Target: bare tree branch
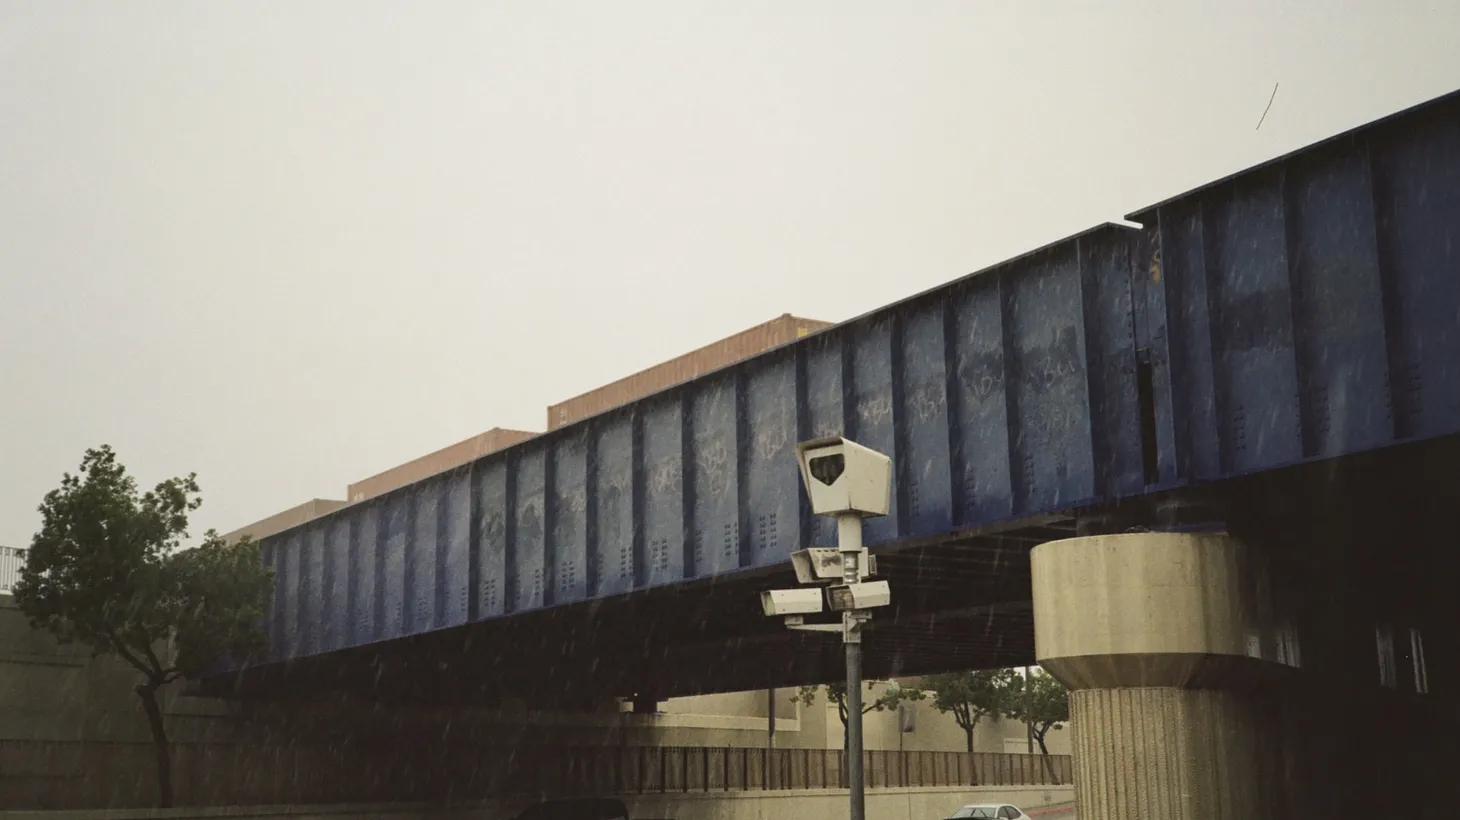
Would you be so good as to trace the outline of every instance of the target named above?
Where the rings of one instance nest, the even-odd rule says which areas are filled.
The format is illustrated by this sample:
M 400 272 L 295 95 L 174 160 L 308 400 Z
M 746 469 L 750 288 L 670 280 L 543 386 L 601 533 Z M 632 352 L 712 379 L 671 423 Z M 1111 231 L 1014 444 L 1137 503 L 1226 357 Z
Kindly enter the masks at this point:
M 108 628 L 106 632 L 114 648 L 120 656 L 139 671 L 150 678 L 160 671 L 149 667 L 146 663 L 129 650 L 114 629 Z
M 1255 129 L 1255 130 L 1259 130 L 1272 106 L 1279 84 L 1276 82 L 1268 103 Z

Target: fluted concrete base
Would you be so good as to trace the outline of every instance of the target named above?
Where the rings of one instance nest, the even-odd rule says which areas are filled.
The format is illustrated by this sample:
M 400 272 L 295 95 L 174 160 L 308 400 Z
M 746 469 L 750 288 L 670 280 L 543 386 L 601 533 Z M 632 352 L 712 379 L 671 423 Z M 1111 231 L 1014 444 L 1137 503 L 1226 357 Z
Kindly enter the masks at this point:
M 1072 691 L 1070 700 L 1077 799 L 1081 820 L 1247 820 L 1274 816 L 1277 747 L 1258 708 L 1241 695 L 1225 691 L 1155 687 Z
M 1249 820 L 1287 816 L 1282 780 L 1284 740 L 1264 696 L 1281 668 L 1279 630 L 1263 561 L 1241 542 L 1226 535 L 1156 532 L 1082 537 L 1039 545 L 1031 554 L 1037 659 L 1070 690 L 1077 795 L 1081 820 Z

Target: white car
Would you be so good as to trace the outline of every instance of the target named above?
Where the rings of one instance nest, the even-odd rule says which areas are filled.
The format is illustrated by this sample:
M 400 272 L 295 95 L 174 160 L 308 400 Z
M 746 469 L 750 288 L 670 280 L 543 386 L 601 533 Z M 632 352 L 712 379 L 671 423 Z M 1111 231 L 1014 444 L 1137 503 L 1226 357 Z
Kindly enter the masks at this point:
M 962 807 L 950 815 L 946 820 L 1032 820 L 1029 816 L 1013 805 L 1005 804 L 971 804 Z

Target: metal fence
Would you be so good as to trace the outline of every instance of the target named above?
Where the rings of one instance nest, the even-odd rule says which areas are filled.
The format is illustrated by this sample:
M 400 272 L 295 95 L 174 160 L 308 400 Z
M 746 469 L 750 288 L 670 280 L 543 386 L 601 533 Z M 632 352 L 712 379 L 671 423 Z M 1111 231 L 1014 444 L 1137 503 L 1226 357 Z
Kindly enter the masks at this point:
M 0 593 L 11 593 L 19 579 L 21 568 L 25 561 L 27 550 L 0 546 Z
M 389 742 L 356 739 L 331 742 L 184 742 L 171 744 L 176 801 L 179 806 L 309 804 L 476 799 L 524 795 L 565 797 L 599 795 L 670 794 L 845 788 L 845 756 L 840 750 L 776 749 L 768 757 L 765 749 L 682 747 L 535 747 L 511 749 L 416 739 Z M 0 740 L 0 809 L 80 809 L 146 807 L 155 803 L 155 766 L 150 742 Z M 1071 784 L 1071 757 L 1064 755 L 867 751 L 865 765 L 868 788 L 949 786 Z
M 845 753 L 839 750 L 719 748 L 715 747 L 628 747 L 624 748 L 570 748 L 535 754 L 514 754 L 500 763 L 511 791 L 563 794 L 629 794 L 847 788 Z M 1052 785 L 1072 783 L 1072 758 L 1068 755 L 1045 755 L 906 751 L 864 751 L 864 768 L 867 788 L 959 786 L 966 785 Z

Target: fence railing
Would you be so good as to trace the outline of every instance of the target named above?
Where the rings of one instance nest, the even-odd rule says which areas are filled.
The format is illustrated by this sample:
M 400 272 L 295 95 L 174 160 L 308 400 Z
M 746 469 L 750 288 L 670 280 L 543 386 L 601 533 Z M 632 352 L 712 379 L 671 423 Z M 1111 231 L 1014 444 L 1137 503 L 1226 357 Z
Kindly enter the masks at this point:
M 502 762 L 510 790 L 569 794 L 628 794 L 836 788 L 847 788 L 845 753 L 839 750 L 719 748 L 713 747 L 631 747 L 623 748 L 572 748 L 543 753 L 515 754 Z M 867 788 L 962 786 L 967 785 L 1055 785 L 1072 783 L 1072 758 L 1068 755 L 1043 755 L 914 751 L 864 751 L 864 769 Z
M 26 549 L 6 547 L 0 546 L 0 593 L 11 593 L 19 579 L 21 569 L 24 564 L 27 553 Z
M 408 740 L 389 742 L 364 738 L 339 742 L 228 743 L 172 743 L 173 775 L 178 806 L 219 805 L 309 804 L 473 799 L 519 795 L 574 796 L 845 788 L 845 755 L 839 750 L 765 749 L 676 747 L 545 747 L 512 749 Z M 0 796 L 1 809 L 72 809 L 145 807 L 155 801 L 155 771 L 151 747 L 147 742 L 0 740 Z M 1001 786 L 1071 784 L 1071 758 L 1066 755 L 875 751 L 864 754 L 868 788 L 991 785 Z

